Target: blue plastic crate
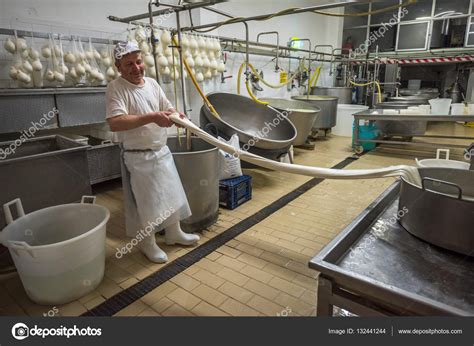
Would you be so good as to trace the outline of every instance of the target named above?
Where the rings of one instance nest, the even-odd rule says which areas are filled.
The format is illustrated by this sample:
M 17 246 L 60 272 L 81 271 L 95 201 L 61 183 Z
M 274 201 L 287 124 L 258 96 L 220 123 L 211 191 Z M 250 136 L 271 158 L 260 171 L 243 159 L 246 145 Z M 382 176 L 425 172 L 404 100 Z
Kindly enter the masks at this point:
M 238 177 L 222 180 L 219 183 L 219 202 L 220 206 L 231 210 L 237 208 L 238 206 L 251 199 L 252 195 L 252 191 L 251 176 L 247 175 L 243 175 Z

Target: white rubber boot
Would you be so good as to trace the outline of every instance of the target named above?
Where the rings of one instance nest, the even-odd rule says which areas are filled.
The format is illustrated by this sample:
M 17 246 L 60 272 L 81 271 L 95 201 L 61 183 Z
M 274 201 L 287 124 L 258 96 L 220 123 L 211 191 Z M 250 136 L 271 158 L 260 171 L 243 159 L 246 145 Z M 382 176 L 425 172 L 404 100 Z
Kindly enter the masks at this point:
M 144 238 L 139 244 L 139 248 L 144 255 L 152 262 L 157 263 L 164 263 L 168 261 L 168 258 L 165 252 L 156 244 L 156 240 L 154 234 L 152 234 Z
M 195 234 L 190 234 L 186 233 L 181 230 L 179 222 L 173 224 L 165 229 L 165 240 L 167 245 L 181 244 L 182 245 L 190 245 L 194 244 L 200 240 L 199 236 Z

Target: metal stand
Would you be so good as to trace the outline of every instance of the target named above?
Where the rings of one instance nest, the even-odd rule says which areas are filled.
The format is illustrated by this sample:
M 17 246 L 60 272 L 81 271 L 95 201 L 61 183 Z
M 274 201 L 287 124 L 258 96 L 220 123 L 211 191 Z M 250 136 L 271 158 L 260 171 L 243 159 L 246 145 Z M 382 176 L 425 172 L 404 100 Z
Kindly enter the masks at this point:
M 359 121 L 364 120 L 375 121 L 379 120 L 392 121 L 422 121 L 445 122 L 469 122 L 474 121 L 474 115 L 465 115 L 461 116 L 453 115 L 394 115 L 370 114 L 370 111 L 365 111 L 354 114 L 355 128 L 353 139 L 354 143 L 354 149 L 357 154 L 363 153 L 363 149 L 360 143 L 380 143 L 402 145 L 411 145 L 415 146 L 437 148 L 441 145 L 440 143 L 420 142 L 407 142 L 390 140 L 376 139 L 360 139 L 360 126 Z M 433 138 L 447 138 L 461 140 L 474 140 L 474 137 L 454 136 L 430 135 L 415 135 L 412 137 Z M 442 147 L 459 148 L 465 148 L 467 145 L 453 144 L 444 144 L 443 142 Z

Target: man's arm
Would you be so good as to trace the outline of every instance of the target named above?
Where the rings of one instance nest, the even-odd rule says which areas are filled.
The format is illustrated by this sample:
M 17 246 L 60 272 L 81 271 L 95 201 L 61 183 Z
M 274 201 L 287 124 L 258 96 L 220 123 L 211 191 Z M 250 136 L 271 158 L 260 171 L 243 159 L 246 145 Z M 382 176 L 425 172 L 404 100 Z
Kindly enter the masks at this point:
M 141 115 L 131 115 L 125 114 L 112 117 L 108 118 L 107 120 L 111 130 L 114 132 L 131 130 L 151 123 L 154 123 L 161 127 L 171 127 L 174 123 L 169 119 L 169 115 L 173 113 L 165 110 L 160 112 L 154 112 Z

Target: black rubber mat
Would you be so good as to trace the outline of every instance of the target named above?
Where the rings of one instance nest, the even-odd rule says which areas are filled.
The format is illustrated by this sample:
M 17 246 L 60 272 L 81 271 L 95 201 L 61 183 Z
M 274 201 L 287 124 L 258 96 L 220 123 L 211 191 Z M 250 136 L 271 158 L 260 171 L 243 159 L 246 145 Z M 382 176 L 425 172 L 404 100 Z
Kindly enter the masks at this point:
M 134 302 L 191 266 L 237 236 L 263 220 L 323 181 L 325 179 L 313 178 L 289 193 L 245 219 L 186 254 L 170 263 L 166 266 L 132 286 L 118 293 L 107 300 L 82 315 L 83 316 L 112 316 Z M 358 158 L 350 156 L 333 167 L 335 169 L 342 169 Z

